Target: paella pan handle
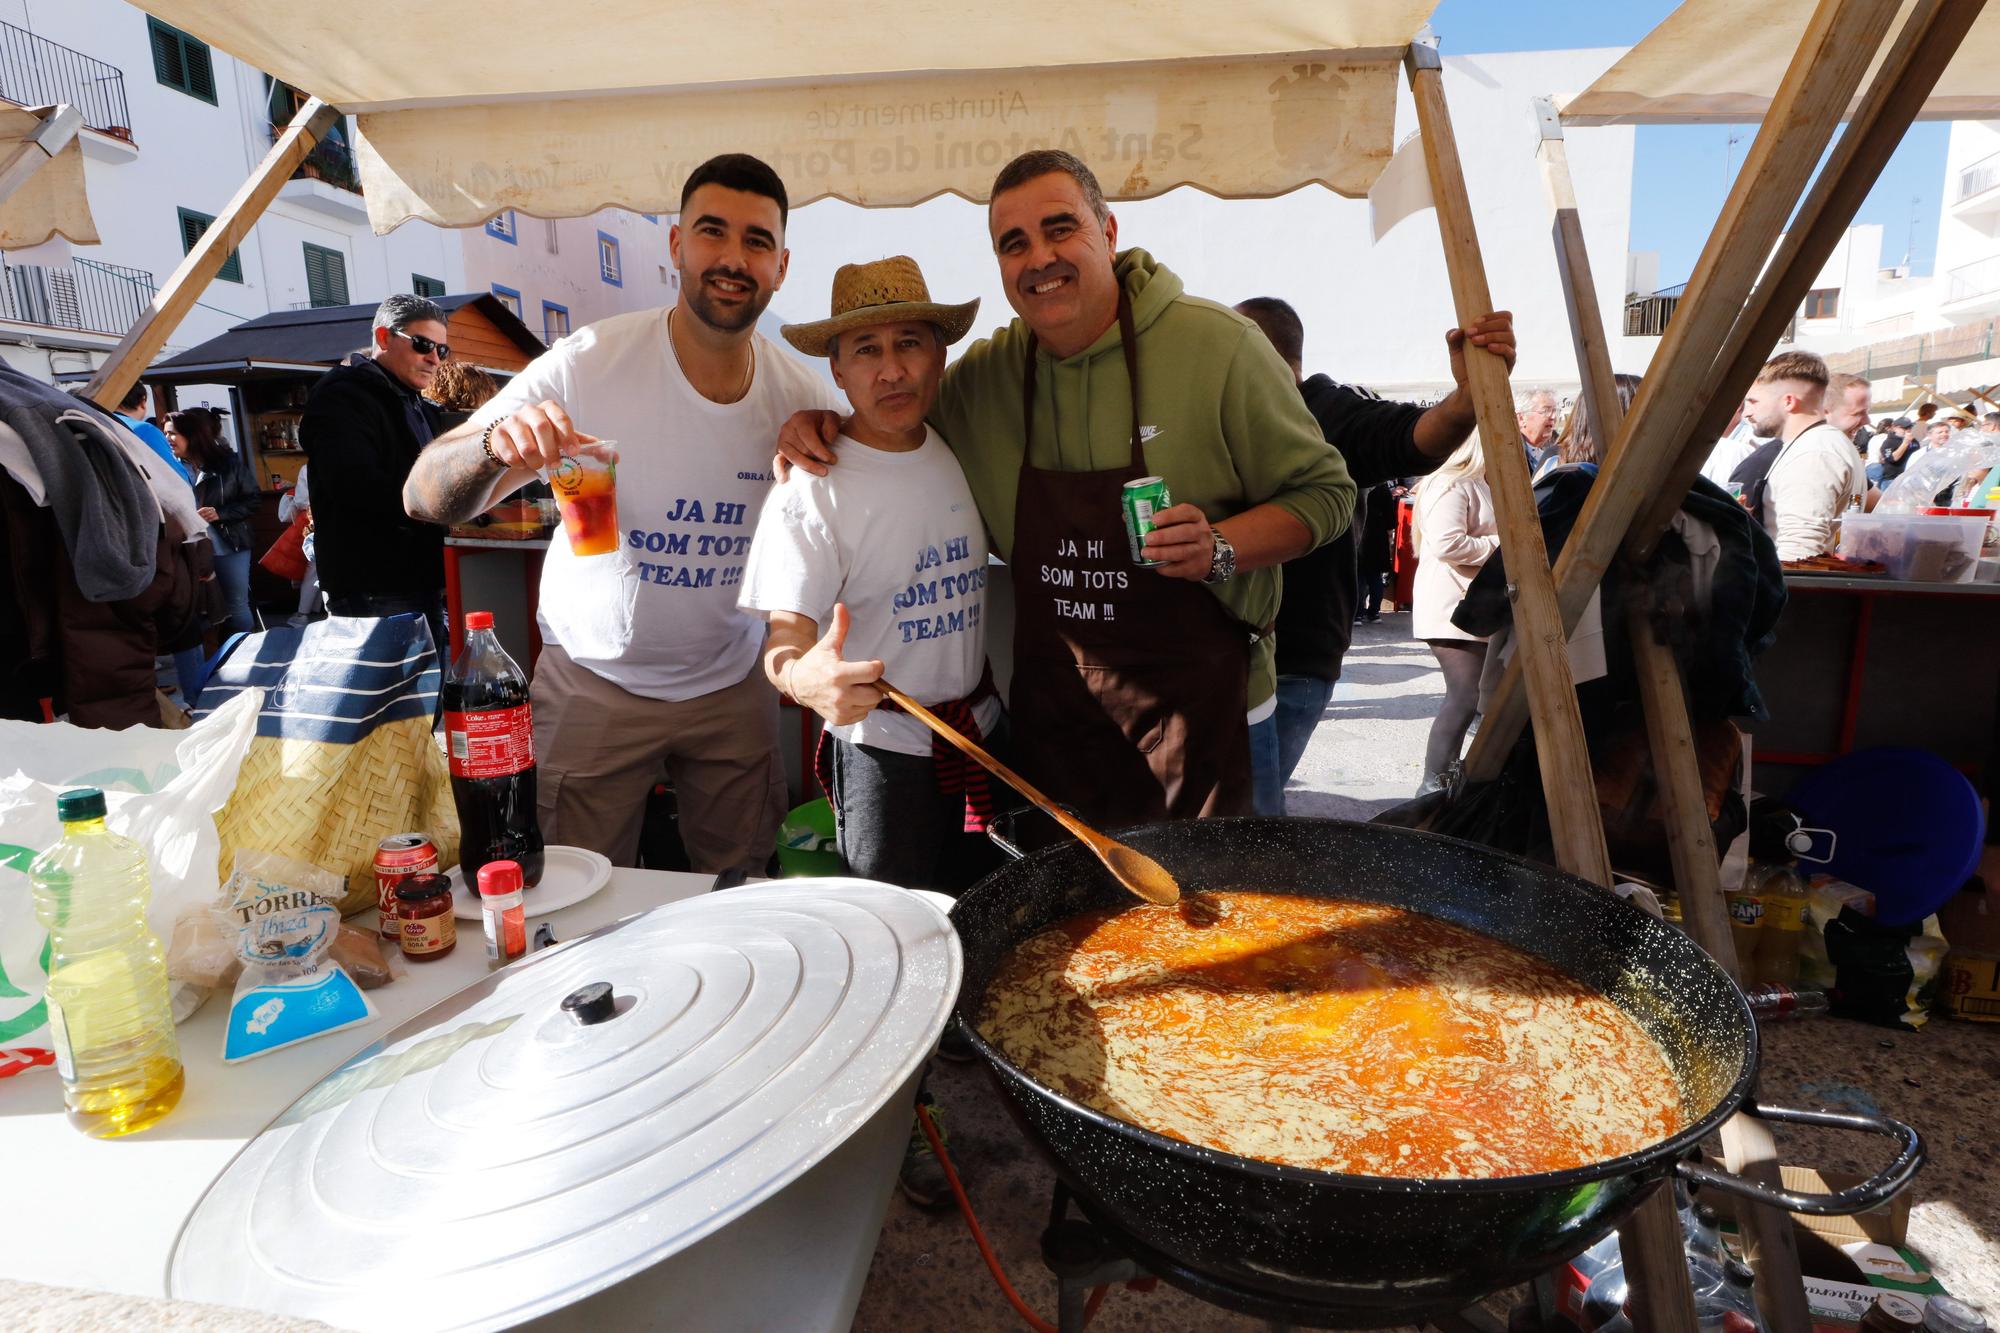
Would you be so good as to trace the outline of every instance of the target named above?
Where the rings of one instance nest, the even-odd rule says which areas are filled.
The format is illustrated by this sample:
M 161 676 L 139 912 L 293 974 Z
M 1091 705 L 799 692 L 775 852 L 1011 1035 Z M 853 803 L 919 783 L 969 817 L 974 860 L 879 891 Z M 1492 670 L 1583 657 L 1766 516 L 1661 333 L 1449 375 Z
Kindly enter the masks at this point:
M 1041 813 L 1037 806 L 1023 804 L 994 814 L 990 820 L 986 831 L 988 839 L 1012 860 L 1017 861 L 1025 858 L 1027 852 L 1019 845 L 1016 827 L 1023 819 Z M 1073 816 L 1081 818 L 1069 803 L 1058 802 L 1061 808 Z
M 1810 1215 L 1848 1215 L 1868 1210 L 1889 1201 L 1910 1184 L 1926 1160 L 1926 1148 L 1915 1128 L 1886 1116 L 1770 1106 L 1746 1100 L 1740 1111 L 1772 1122 L 1798 1124 L 1876 1134 L 1900 1141 L 1899 1151 L 1890 1164 L 1856 1186 L 1829 1193 L 1803 1193 L 1760 1185 L 1724 1171 L 1687 1161 L 1678 1162 L 1675 1170 L 1691 1181 L 1792 1212 Z

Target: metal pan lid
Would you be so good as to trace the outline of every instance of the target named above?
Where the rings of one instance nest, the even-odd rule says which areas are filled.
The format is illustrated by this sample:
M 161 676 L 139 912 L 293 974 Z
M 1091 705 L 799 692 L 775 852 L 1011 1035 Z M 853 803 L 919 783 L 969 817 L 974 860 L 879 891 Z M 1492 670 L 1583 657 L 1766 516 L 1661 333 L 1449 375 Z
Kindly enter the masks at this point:
M 856 880 L 820 880 L 737 889 L 668 904 L 499 971 L 407 1022 L 306 1093 L 250 1143 L 211 1186 L 182 1229 L 168 1269 L 172 1296 L 312 1317 L 349 1329 L 471 1329 L 505 1327 L 580 1300 L 701 1240 L 802 1175 L 866 1122 L 912 1075 L 937 1040 L 961 981 L 961 951 L 945 915 L 923 895 Z

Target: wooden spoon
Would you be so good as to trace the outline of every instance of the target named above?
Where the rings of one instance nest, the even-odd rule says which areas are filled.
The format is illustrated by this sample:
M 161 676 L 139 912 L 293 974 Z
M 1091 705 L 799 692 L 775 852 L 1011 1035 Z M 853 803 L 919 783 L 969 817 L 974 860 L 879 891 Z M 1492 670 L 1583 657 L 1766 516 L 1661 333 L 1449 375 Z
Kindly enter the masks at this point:
M 884 680 L 874 682 L 889 699 L 1021 793 L 1092 850 L 1119 884 L 1143 900 L 1166 907 L 1179 903 L 1182 891 L 1173 876 L 1155 860 L 1083 823 L 980 746 L 957 731 L 920 704 Z

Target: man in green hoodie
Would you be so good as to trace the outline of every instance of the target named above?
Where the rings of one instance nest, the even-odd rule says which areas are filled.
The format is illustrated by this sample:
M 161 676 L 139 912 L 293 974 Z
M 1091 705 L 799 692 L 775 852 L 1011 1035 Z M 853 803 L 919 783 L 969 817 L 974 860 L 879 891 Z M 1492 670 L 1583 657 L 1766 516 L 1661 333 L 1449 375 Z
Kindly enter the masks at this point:
M 1357 493 L 1340 455 L 1326 443 L 1285 366 L 1256 326 L 1225 306 L 1185 295 L 1180 279 L 1142 250 L 1116 251 L 1117 225 L 1088 166 L 1065 152 L 1038 149 L 1013 160 L 994 181 L 988 226 L 1008 297 L 1020 318 L 972 347 L 946 373 L 931 421 L 957 454 L 998 554 L 1009 564 L 1015 601 L 1014 670 L 1010 699 L 1021 766 L 1027 777 L 1103 826 L 1252 811 L 1252 748 L 1270 749 L 1262 770 L 1276 774 L 1275 677 L 1270 629 L 1280 601 L 1279 566 L 1345 530 Z M 1157 514 L 1139 566 L 1127 550 L 1120 499 L 1128 481 L 1162 477 L 1176 503 Z M 798 413 L 787 423 L 779 447 L 786 459 L 819 474 L 833 461 L 833 414 Z

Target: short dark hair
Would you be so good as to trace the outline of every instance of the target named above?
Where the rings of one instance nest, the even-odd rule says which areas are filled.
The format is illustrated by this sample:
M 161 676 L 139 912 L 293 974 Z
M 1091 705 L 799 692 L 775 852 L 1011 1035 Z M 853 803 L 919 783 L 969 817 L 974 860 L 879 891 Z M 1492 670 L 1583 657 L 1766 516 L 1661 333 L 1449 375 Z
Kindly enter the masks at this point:
M 1936 401 L 1928 401 L 1918 406 L 1917 415 L 1919 420 L 1927 420 L 1937 413 L 1938 407 Z
M 1259 327 L 1285 362 L 1294 367 L 1301 366 L 1303 358 L 1303 324 L 1295 308 L 1280 298 L 1264 296 L 1247 299 L 1236 306 L 1236 310 Z
M 2000 426 L 2000 410 L 1986 412 L 1980 419 L 1984 422 L 1994 423 L 1996 426 Z
M 141 382 L 135 381 L 119 403 L 119 409 L 125 413 L 146 406 L 146 392 L 145 385 Z
M 787 223 L 789 203 L 785 188 L 776 171 L 760 159 L 745 153 L 730 153 L 712 157 L 694 170 L 687 178 L 681 196 L 681 208 L 684 212 L 693 193 L 704 185 L 713 184 L 737 191 L 759 195 L 774 200 L 780 209 L 781 227 Z
M 1081 159 L 1065 150 L 1047 148 L 1025 151 L 1003 167 L 994 180 L 988 201 L 1038 178 L 1055 173 L 1066 174 L 1076 181 L 1099 224 L 1103 225 L 1110 216 L 1108 205 L 1098 179 Z
M 448 326 L 449 322 L 445 312 L 434 302 L 427 298 L 407 293 L 390 295 L 379 305 L 372 322 L 372 329 L 387 329 L 398 332 L 417 322 L 434 322 Z

